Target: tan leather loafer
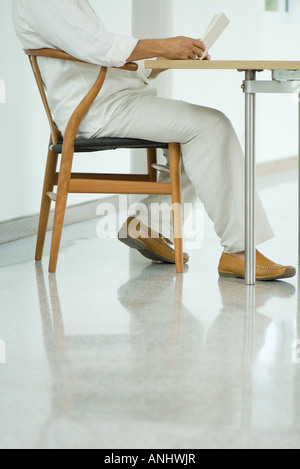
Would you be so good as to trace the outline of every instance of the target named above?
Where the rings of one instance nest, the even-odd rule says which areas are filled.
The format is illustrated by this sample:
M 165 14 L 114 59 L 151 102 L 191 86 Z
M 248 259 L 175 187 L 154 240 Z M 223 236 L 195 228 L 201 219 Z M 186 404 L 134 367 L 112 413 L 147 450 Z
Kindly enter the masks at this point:
M 168 239 L 150 229 L 133 217 L 129 217 L 123 225 L 118 235 L 118 239 L 129 247 L 137 250 L 145 257 L 154 261 L 166 263 L 175 264 L 175 251 L 172 247 L 173 243 Z M 184 263 L 189 262 L 189 255 L 184 252 Z
M 265 281 L 269 281 L 290 278 L 296 276 L 296 269 L 291 266 L 284 266 L 274 263 L 270 260 L 257 251 L 256 268 L 256 280 Z M 221 277 L 241 278 L 245 278 L 245 262 L 233 256 L 223 253 L 219 265 L 219 273 Z

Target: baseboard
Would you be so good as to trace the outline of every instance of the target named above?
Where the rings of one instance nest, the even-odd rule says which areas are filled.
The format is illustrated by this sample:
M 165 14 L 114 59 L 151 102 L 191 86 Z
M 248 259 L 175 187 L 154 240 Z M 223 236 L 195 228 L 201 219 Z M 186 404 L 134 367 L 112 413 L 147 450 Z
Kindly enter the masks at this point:
M 295 157 L 291 157 L 277 160 L 269 161 L 271 162 L 262 163 L 257 165 L 257 177 L 262 177 L 277 173 L 291 170 L 299 168 L 298 167 L 298 162 L 299 158 L 300 157 L 296 156 Z
M 0 223 L 0 245 L 18 240 L 27 237 L 32 236 L 37 234 L 39 215 L 33 215 L 31 216 L 25 217 Z M 100 200 L 86 203 L 67 208 L 65 220 L 65 226 L 67 226 L 96 218 L 96 210 L 100 202 Z M 257 165 L 257 176 L 261 177 L 298 168 L 298 157 L 291 157 L 283 159 L 268 162 Z M 113 196 L 101 200 L 113 204 L 117 207 L 118 205 L 118 196 Z M 48 230 L 52 230 L 53 224 L 54 212 L 51 211 Z
M 15 219 L 0 223 L 0 245 L 19 240 L 27 237 L 36 235 L 38 229 L 39 215 L 37 214 L 31 216 Z M 86 221 L 96 218 L 96 211 L 100 202 L 111 203 L 117 207 L 118 200 L 117 196 L 113 196 L 107 198 L 69 207 L 67 207 L 64 225 L 67 226 Z M 54 215 L 54 210 L 52 210 L 50 214 L 48 229 L 52 231 Z

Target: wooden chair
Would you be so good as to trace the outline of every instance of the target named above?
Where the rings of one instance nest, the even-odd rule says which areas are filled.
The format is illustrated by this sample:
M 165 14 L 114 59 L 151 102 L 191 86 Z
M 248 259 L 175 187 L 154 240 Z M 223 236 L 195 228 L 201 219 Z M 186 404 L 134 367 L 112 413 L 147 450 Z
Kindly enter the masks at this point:
M 180 153 L 180 144 L 172 142 L 155 142 L 137 139 L 99 138 L 85 139 L 77 138 L 78 127 L 101 90 L 107 74 L 107 67 L 101 67 L 96 81 L 91 89 L 73 113 L 68 123 L 64 139 L 54 123 L 48 102 L 38 64 L 37 57 L 42 57 L 86 63 L 61 51 L 53 49 L 24 50 L 29 58 L 49 122 L 51 132 L 42 198 L 35 260 L 40 261 L 42 258 L 51 205 L 51 201 L 56 201 L 49 267 L 49 273 L 56 273 L 57 264 L 68 194 L 73 193 L 126 194 L 165 194 L 172 195 L 176 261 L 176 273 L 183 273 L 183 254 L 180 177 L 181 172 Z M 114 150 L 120 148 L 142 148 L 147 149 L 148 165 L 148 175 L 135 175 L 72 173 L 72 166 L 74 153 Z M 157 148 L 169 148 L 170 157 L 170 183 L 158 183 L 156 169 L 152 166 L 157 163 Z M 120 69 L 131 71 L 136 71 L 139 67 L 134 63 L 129 63 Z M 58 155 L 62 154 L 60 168 L 57 173 Z M 54 186 L 57 186 L 57 195 L 53 194 Z

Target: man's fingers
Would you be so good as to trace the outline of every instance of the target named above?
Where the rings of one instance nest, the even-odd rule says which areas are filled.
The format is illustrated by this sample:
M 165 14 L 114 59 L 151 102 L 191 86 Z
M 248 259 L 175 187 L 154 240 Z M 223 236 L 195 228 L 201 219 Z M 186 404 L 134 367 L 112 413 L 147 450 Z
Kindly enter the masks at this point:
M 193 44 L 195 48 L 202 50 L 204 52 L 206 49 L 206 47 L 203 41 L 199 40 L 193 40 Z
M 200 40 L 194 40 L 193 43 L 193 53 L 195 54 L 195 58 L 202 58 L 205 52 L 206 48 L 205 44 Z
M 166 58 L 170 59 L 179 60 L 196 59 L 197 57 L 202 58 L 204 53 L 206 49 L 205 45 L 203 41 L 186 37 L 180 37 L 182 36 L 174 38 L 166 39 L 168 47 L 166 49 Z
M 195 47 L 193 50 L 194 55 L 200 58 L 203 56 L 204 52 L 203 50 Z

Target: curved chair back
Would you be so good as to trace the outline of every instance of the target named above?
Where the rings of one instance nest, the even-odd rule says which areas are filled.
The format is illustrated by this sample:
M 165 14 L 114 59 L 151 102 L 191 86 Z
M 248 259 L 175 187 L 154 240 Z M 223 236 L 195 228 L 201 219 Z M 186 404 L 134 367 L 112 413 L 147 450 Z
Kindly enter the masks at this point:
M 43 48 L 45 49 L 24 50 L 25 54 L 29 57 L 30 62 L 46 113 L 50 128 L 51 134 L 52 144 L 55 145 L 62 139 L 61 133 L 55 125 L 48 101 L 44 85 L 39 67 L 37 58 L 42 57 L 69 61 L 88 64 L 95 67 L 95 65 L 76 58 L 61 50 Z M 73 134 L 76 127 L 75 138 L 79 126 L 81 122 L 99 93 L 105 80 L 107 71 L 107 67 L 100 66 L 100 69 L 98 77 L 94 85 L 90 91 L 74 112 L 69 123 Z M 134 63 L 129 63 L 124 66 L 119 68 L 123 70 L 134 71 L 138 70 L 138 65 Z

